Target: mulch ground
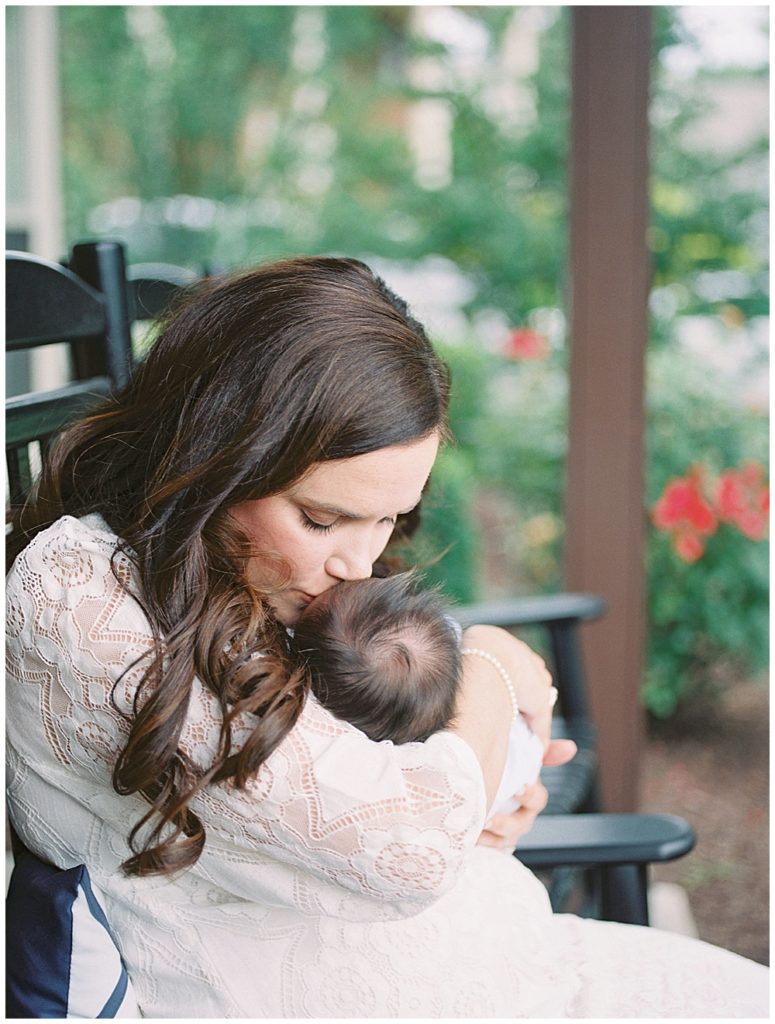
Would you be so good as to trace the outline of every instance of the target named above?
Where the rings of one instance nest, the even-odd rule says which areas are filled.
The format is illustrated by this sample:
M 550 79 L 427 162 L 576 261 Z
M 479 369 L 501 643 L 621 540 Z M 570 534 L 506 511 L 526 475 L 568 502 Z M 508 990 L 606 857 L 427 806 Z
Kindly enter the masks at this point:
M 686 889 L 700 938 L 766 964 L 769 960 L 769 711 L 768 690 L 760 681 L 728 686 L 721 706 L 715 711 L 696 715 L 693 719 L 651 728 L 644 752 L 641 779 L 641 810 L 679 814 L 691 822 L 698 836 L 697 847 L 683 860 L 651 869 L 653 879 L 678 883 Z

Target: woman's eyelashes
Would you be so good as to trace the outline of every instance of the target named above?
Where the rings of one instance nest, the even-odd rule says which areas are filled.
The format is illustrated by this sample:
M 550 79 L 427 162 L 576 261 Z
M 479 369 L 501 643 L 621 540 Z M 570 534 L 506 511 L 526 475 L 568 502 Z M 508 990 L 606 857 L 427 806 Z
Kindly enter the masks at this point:
M 333 530 L 340 521 L 342 517 L 338 517 L 329 523 L 323 523 L 317 520 L 308 512 L 303 509 L 299 509 L 302 523 L 306 528 L 314 532 L 323 533 L 327 533 Z M 395 527 L 397 521 L 397 517 L 385 517 L 379 521 L 383 525 L 389 526 L 391 530 Z
M 315 532 L 324 533 L 328 533 L 335 527 L 337 520 L 327 524 L 318 522 L 303 510 L 300 510 L 302 524 L 308 529 Z

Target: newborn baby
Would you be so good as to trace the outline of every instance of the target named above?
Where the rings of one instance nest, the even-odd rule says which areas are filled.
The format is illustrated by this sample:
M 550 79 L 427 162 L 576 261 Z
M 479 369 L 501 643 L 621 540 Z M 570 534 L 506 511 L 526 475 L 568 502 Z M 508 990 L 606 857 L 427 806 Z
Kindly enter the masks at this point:
M 388 740 L 397 743 L 421 741 L 450 725 L 453 720 L 465 647 L 465 634 L 458 623 L 445 613 L 436 593 L 418 590 L 411 572 L 391 577 L 343 582 L 325 592 L 306 608 L 295 626 L 292 644 L 296 654 L 310 666 L 313 694 L 335 716 L 347 720 L 375 741 Z M 520 806 L 516 794 L 537 779 L 544 754 L 543 745 L 520 713 L 516 715 L 511 727 L 506 765 L 488 819 L 497 813 L 509 813 Z M 504 632 L 514 644 L 520 642 Z

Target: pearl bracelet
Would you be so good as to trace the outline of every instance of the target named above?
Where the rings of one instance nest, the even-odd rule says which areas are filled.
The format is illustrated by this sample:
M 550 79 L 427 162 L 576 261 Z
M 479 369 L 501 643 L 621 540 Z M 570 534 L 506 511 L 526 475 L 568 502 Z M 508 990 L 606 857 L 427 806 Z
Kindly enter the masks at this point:
M 490 663 L 499 673 L 506 687 L 511 701 L 514 720 L 520 715 L 520 710 L 516 695 L 514 685 L 508 673 L 502 664 L 497 658 L 487 651 L 480 648 L 468 647 L 461 649 L 461 655 L 474 655 L 483 659 Z
M 511 701 L 514 720 L 521 714 L 513 682 L 505 668 L 499 660 L 489 652 L 480 648 L 467 647 L 461 649 L 461 655 L 475 655 L 489 662 L 499 673 L 507 689 Z M 557 688 L 552 685 L 548 692 L 548 699 L 549 707 L 553 708 L 557 701 L 559 696 Z

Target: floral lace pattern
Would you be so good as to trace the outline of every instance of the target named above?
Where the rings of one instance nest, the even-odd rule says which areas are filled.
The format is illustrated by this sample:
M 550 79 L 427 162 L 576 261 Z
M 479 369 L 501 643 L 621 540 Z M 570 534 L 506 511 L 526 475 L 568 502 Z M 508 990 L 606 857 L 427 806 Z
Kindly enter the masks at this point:
M 243 792 L 226 783 L 208 788 L 194 803 L 208 830 L 205 851 L 195 867 L 175 878 L 126 878 L 118 867 L 128 854 L 126 834 L 145 809 L 142 799 L 118 796 L 111 787 L 110 771 L 124 740 L 140 669 L 127 669 L 151 648 L 150 627 L 131 593 L 132 566 L 100 517 L 78 520 L 66 517 L 38 536 L 17 560 L 7 583 L 7 750 L 11 818 L 22 839 L 36 852 L 62 866 L 86 862 L 121 945 L 143 1012 L 155 1017 L 389 1017 L 766 1016 L 766 970 L 697 942 L 643 930 L 552 915 L 544 889 L 531 873 L 509 856 L 474 845 L 484 819 L 484 787 L 471 749 L 453 733 L 439 733 L 423 744 L 374 743 L 309 699 L 298 723 Z M 220 726 L 217 702 L 197 683 L 181 742 L 198 762 L 208 764 Z M 253 723 L 248 715 L 237 723 L 234 741 L 243 743 Z

